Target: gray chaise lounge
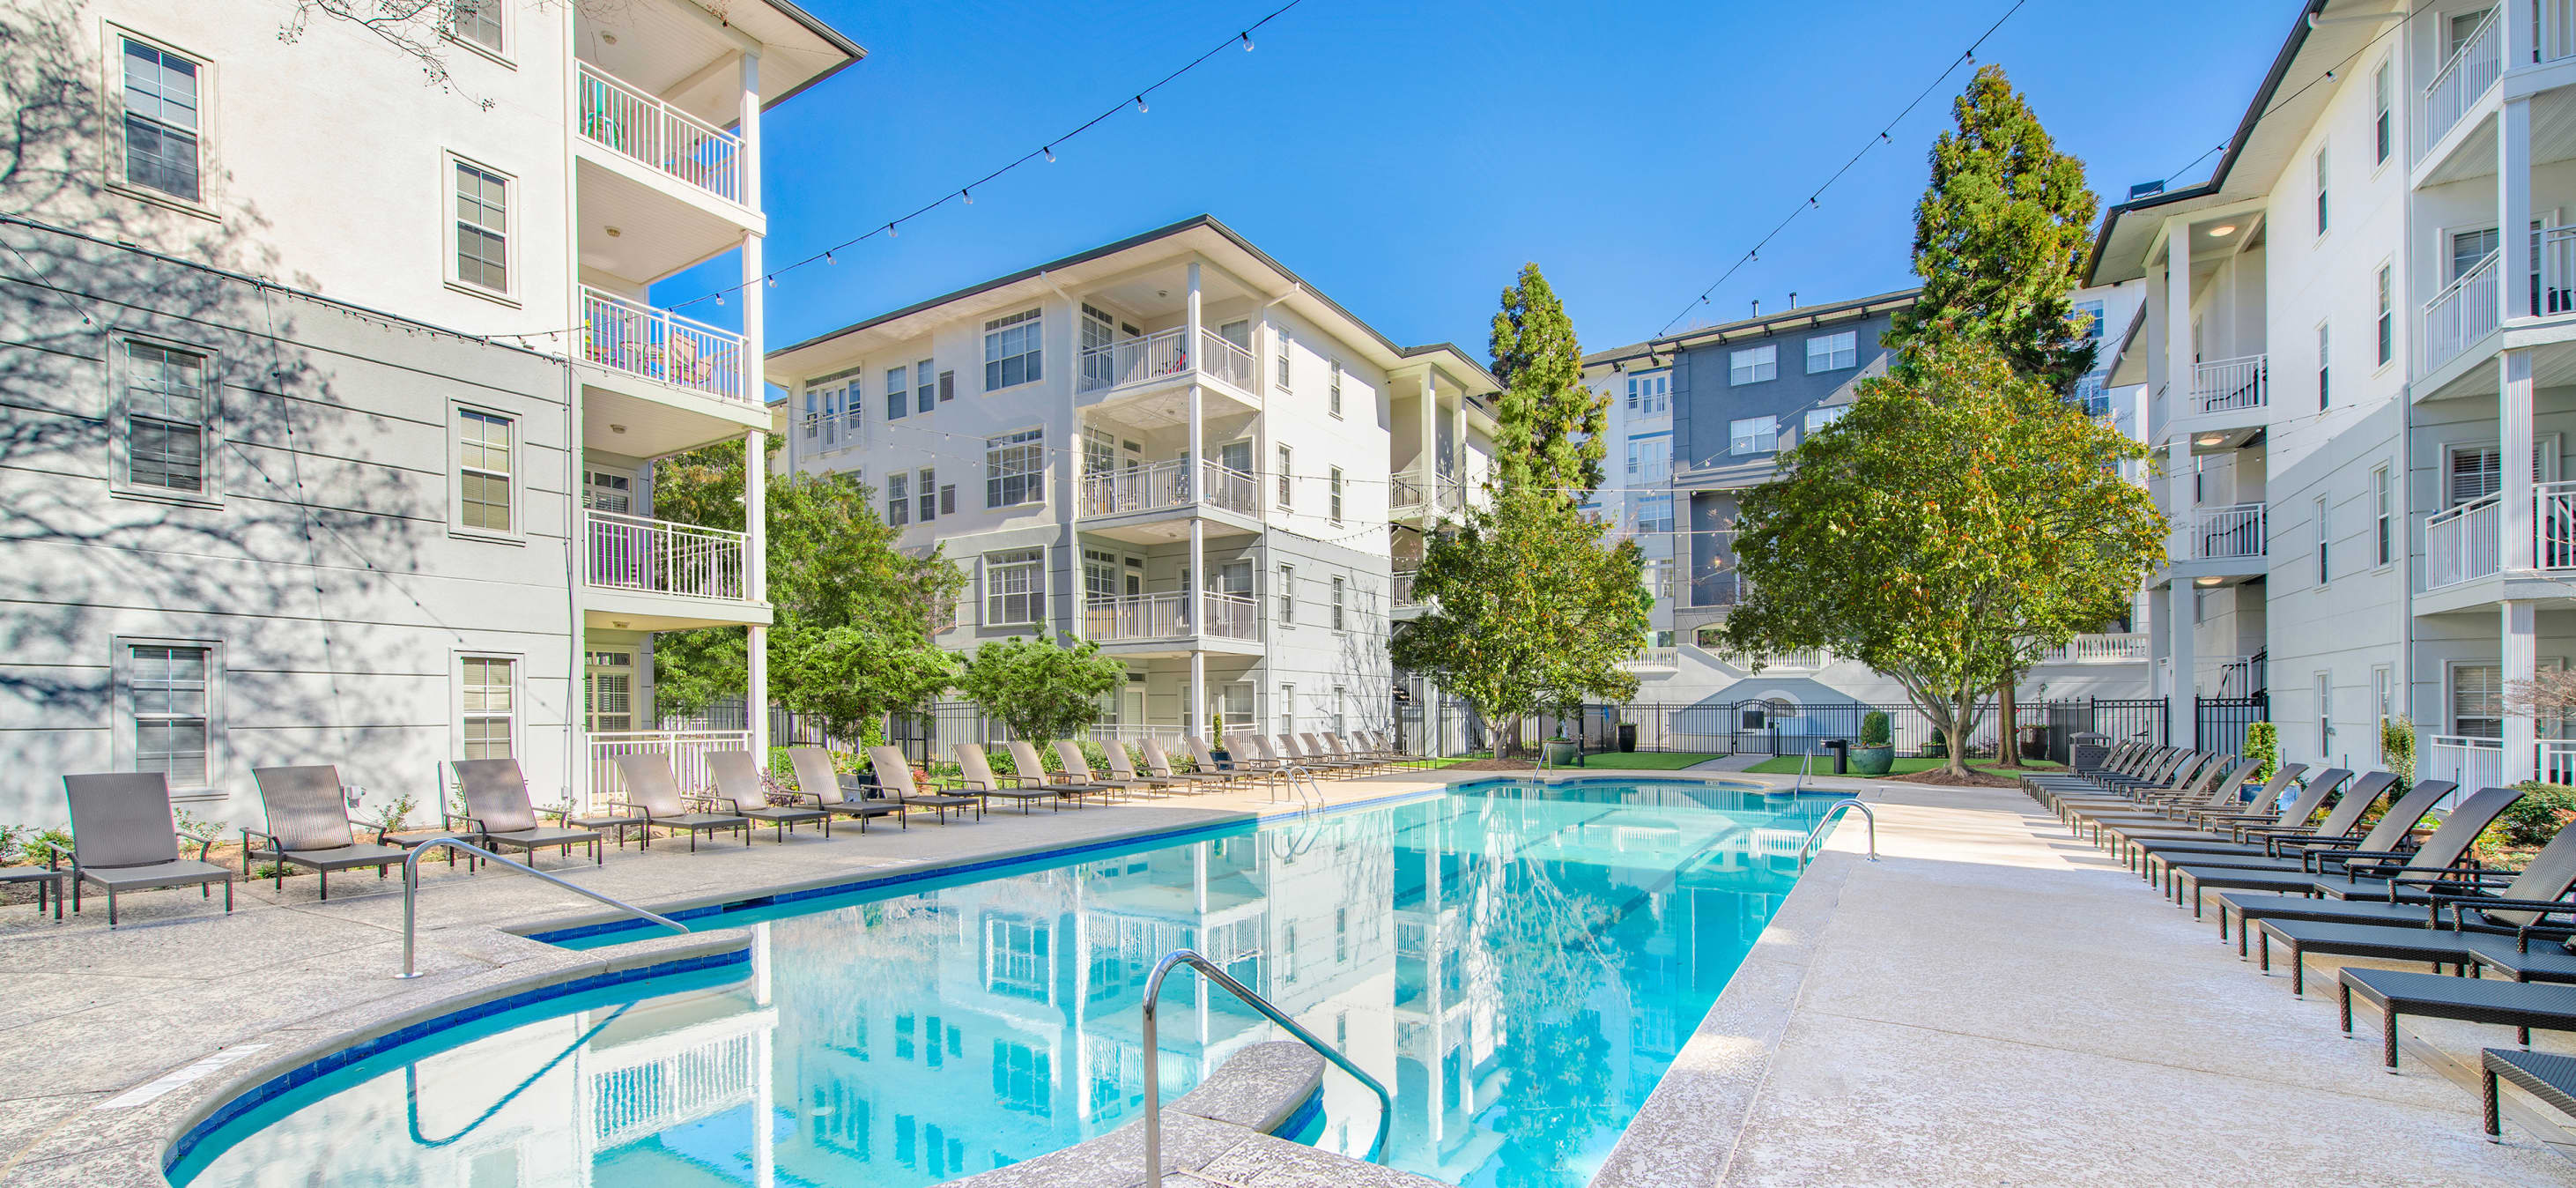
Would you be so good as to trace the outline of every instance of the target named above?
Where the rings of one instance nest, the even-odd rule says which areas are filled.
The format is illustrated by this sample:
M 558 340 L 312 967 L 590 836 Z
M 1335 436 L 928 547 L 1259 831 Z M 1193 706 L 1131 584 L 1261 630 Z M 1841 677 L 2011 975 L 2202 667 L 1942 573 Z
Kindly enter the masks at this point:
M 252 773 L 263 800 L 268 830 L 242 829 L 245 873 L 249 872 L 253 861 L 264 860 L 273 864 L 273 886 L 282 891 L 285 866 L 299 866 L 316 871 L 320 899 L 328 900 L 328 876 L 333 871 L 374 866 L 382 880 L 389 866 L 404 863 L 409 851 L 380 841 L 360 842 L 352 829 L 343 786 L 334 765 L 257 768 Z
M 64 777 L 73 833 L 72 888 L 74 912 L 80 911 L 82 885 L 95 884 L 107 891 L 111 929 L 118 923 L 118 896 L 124 891 L 195 885 L 210 899 L 212 883 L 221 882 L 226 891 L 225 912 L 232 912 L 234 871 L 203 861 L 213 838 L 191 838 L 201 843 L 200 859 L 181 858 L 165 774 L 158 772 L 75 774 Z
M 552 848 L 567 855 L 573 846 L 588 845 L 597 864 L 605 861 L 601 835 L 595 830 L 543 826 L 528 793 L 525 777 L 515 758 L 452 760 L 449 764 L 465 802 L 465 815 L 446 814 L 446 826 L 480 842 L 486 848 L 516 849 L 533 857 L 535 850 Z M 569 813 L 569 807 L 548 810 L 560 823 Z

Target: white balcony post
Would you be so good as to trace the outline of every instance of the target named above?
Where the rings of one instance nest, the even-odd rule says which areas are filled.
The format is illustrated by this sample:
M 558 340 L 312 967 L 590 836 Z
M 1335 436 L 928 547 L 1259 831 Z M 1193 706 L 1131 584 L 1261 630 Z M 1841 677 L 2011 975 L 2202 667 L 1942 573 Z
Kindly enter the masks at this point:
M 746 466 L 744 499 L 746 536 L 744 541 L 743 578 L 745 596 L 755 603 L 766 601 L 765 552 L 765 494 L 764 433 L 755 429 L 745 434 Z M 767 707 L 768 690 L 765 625 L 753 624 L 748 627 L 746 725 L 754 758 L 765 767 L 769 741 Z
M 2532 291 L 2531 282 L 2531 112 L 2529 99 L 2508 100 L 2501 105 L 2496 152 L 2499 223 L 2498 274 L 2499 324 L 2537 312 L 2526 307 Z M 2528 25 L 2507 21 L 2508 46 L 2520 46 L 2520 57 L 2507 57 L 2508 64 L 2529 62 Z
M 2499 605 L 2501 675 L 2507 683 L 2534 679 L 2537 667 L 2535 602 L 2527 601 L 2503 601 Z M 2535 719 L 2530 715 L 2506 711 L 2502 718 L 2502 782 L 2509 785 L 2535 778 L 2537 768 Z
M 760 58 L 758 54 L 746 52 L 741 55 L 741 91 L 739 128 L 742 145 L 740 191 L 743 205 L 755 211 L 761 210 L 760 160 L 761 152 Z
M 1187 409 L 1188 446 L 1183 477 L 1195 497 L 1204 501 L 1208 497 L 1204 445 L 1204 388 L 1194 374 L 1189 390 Z M 1207 604 L 1212 591 L 1204 566 L 1204 519 L 1194 514 L 1190 521 L 1189 571 L 1191 595 L 1200 605 L 1183 608 L 1197 634 L 1209 631 Z M 1208 361 L 1202 357 L 1207 349 L 1202 340 L 1202 264 L 1194 259 L 1187 265 L 1186 330 L 1183 350 L 1190 352 L 1200 371 L 1205 369 Z M 1191 666 L 1187 726 L 1194 731 L 1205 723 L 1206 681 L 1205 651 L 1194 646 L 1190 655 Z M 1257 374 L 1252 380 L 1257 386 L 1261 380 Z
M 2196 696 L 2195 611 L 2198 592 L 2188 579 L 2178 578 L 2171 583 L 2165 618 L 2167 633 L 2171 691 L 2167 714 L 2167 744 L 2179 746 L 2193 745 L 2196 733 Z
M 2499 445 L 2502 458 L 2498 522 L 2500 567 L 2508 573 L 2536 569 L 2534 530 L 2534 453 L 2532 352 L 2527 348 L 2503 351 L 2500 363 Z
M 2537 62 L 2537 43 L 2535 39 L 2537 19 L 2536 0 L 2503 0 L 2504 17 L 2499 32 L 2503 40 L 2502 70 L 2509 71 L 2525 68 Z M 2504 227 L 2517 227 L 2522 224 L 2507 222 Z

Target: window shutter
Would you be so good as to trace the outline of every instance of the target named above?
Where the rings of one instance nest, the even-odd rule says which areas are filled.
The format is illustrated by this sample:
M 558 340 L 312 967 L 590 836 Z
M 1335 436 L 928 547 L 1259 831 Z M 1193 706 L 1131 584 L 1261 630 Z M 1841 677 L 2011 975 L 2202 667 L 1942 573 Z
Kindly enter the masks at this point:
M 948 402 L 954 398 L 955 380 L 954 371 L 943 371 L 938 374 L 938 393 L 937 397 L 940 402 Z

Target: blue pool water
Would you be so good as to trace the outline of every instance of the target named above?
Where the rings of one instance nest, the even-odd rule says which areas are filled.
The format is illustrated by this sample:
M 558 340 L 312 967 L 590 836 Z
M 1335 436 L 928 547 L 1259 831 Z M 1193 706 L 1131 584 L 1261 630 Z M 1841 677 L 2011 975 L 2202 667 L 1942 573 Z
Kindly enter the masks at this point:
M 1153 841 L 784 905 L 730 910 L 692 926 L 753 926 L 752 962 L 565 997 L 465 1024 L 329 1073 L 245 1112 L 185 1151 L 170 1173 L 183 1186 L 322 1185 L 917 1186 L 991 1169 L 1117 1129 L 1141 1112 L 1139 1005 L 1144 974 L 1170 948 L 1197 947 L 1372 1071 L 1397 1098 L 1387 1163 L 1462 1186 L 1581 1186 L 1606 1155 L 1795 881 L 1795 849 L 1829 800 L 1766 797 L 1747 786 L 1623 779 L 1532 791 L 1506 782 L 1467 786 L 1435 799 Z M 1166 1094 L 1175 1097 L 1244 1044 L 1279 1037 L 1267 1022 L 1192 976 L 1166 986 L 1160 1060 Z M 1362 1155 L 1376 1130 L 1376 1098 L 1343 1074 L 1327 1073 L 1321 1121 L 1295 1137 Z

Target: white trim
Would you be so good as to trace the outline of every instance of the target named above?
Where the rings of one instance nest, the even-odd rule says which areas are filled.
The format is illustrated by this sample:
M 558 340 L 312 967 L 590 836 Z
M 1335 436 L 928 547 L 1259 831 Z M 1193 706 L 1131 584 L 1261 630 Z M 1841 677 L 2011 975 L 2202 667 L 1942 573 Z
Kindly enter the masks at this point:
M 223 355 L 215 348 L 145 332 L 119 329 L 106 335 L 105 363 L 109 490 L 113 496 L 212 509 L 222 505 L 217 475 L 218 422 L 223 410 Z M 202 356 L 203 402 L 199 425 L 201 490 L 193 493 L 155 485 L 134 483 L 131 479 L 128 350 L 129 341 Z
M 223 776 L 227 759 L 228 741 L 223 712 L 224 643 L 220 639 L 149 635 L 117 635 L 111 637 L 110 676 L 110 725 L 112 766 L 118 770 L 134 770 L 138 761 L 132 651 L 135 647 L 178 647 L 203 649 L 207 652 L 205 677 L 206 782 L 198 785 L 171 785 L 173 800 L 214 800 L 226 797 Z
M 222 219 L 213 204 L 220 173 L 214 166 L 210 130 L 217 122 L 215 108 L 215 62 L 209 57 L 111 20 L 102 21 L 101 84 L 102 187 L 124 196 L 218 222 Z M 120 39 L 129 39 L 193 62 L 197 69 L 197 139 L 198 197 L 192 200 L 150 186 L 131 182 L 125 177 L 124 100 L 126 89 L 123 65 L 124 53 Z
M 517 296 L 524 278 L 520 228 L 522 206 L 518 174 L 448 148 L 440 153 L 440 215 L 445 256 L 443 274 L 448 289 L 488 299 L 516 308 L 520 306 Z M 502 181 L 504 286 L 496 288 L 463 278 L 460 268 L 457 201 L 457 175 L 460 167 L 472 169 Z
M 528 756 L 525 748 L 527 716 L 530 707 L 526 694 L 528 660 L 525 654 L 498 650 L 459 648 L 451 649 L 448 670 L 450 689 L 449 727 L 451 734 L 446 752 L 449 759 L 464 758 L 465 733 L 464 680 L 463 665 L 470 660 L 507 661 L 510 665 L 510 690 L 511 704 L 508 714 L 511 757 L 520 759 L 524 769 Z
M 527 539 L 527 419 L 524 414 L 497 406 L 454 399 L 449 400 L 446 419 L 447 453 L 447 505 L 444 517 L 449 536 L 506 544 L 524 544 Z M 511 518 L 509 529 L 470 527 L 463 523 L 463 416 L 468 411 L 505 420 L 509 424 L 511 460 L 509 475 Z

